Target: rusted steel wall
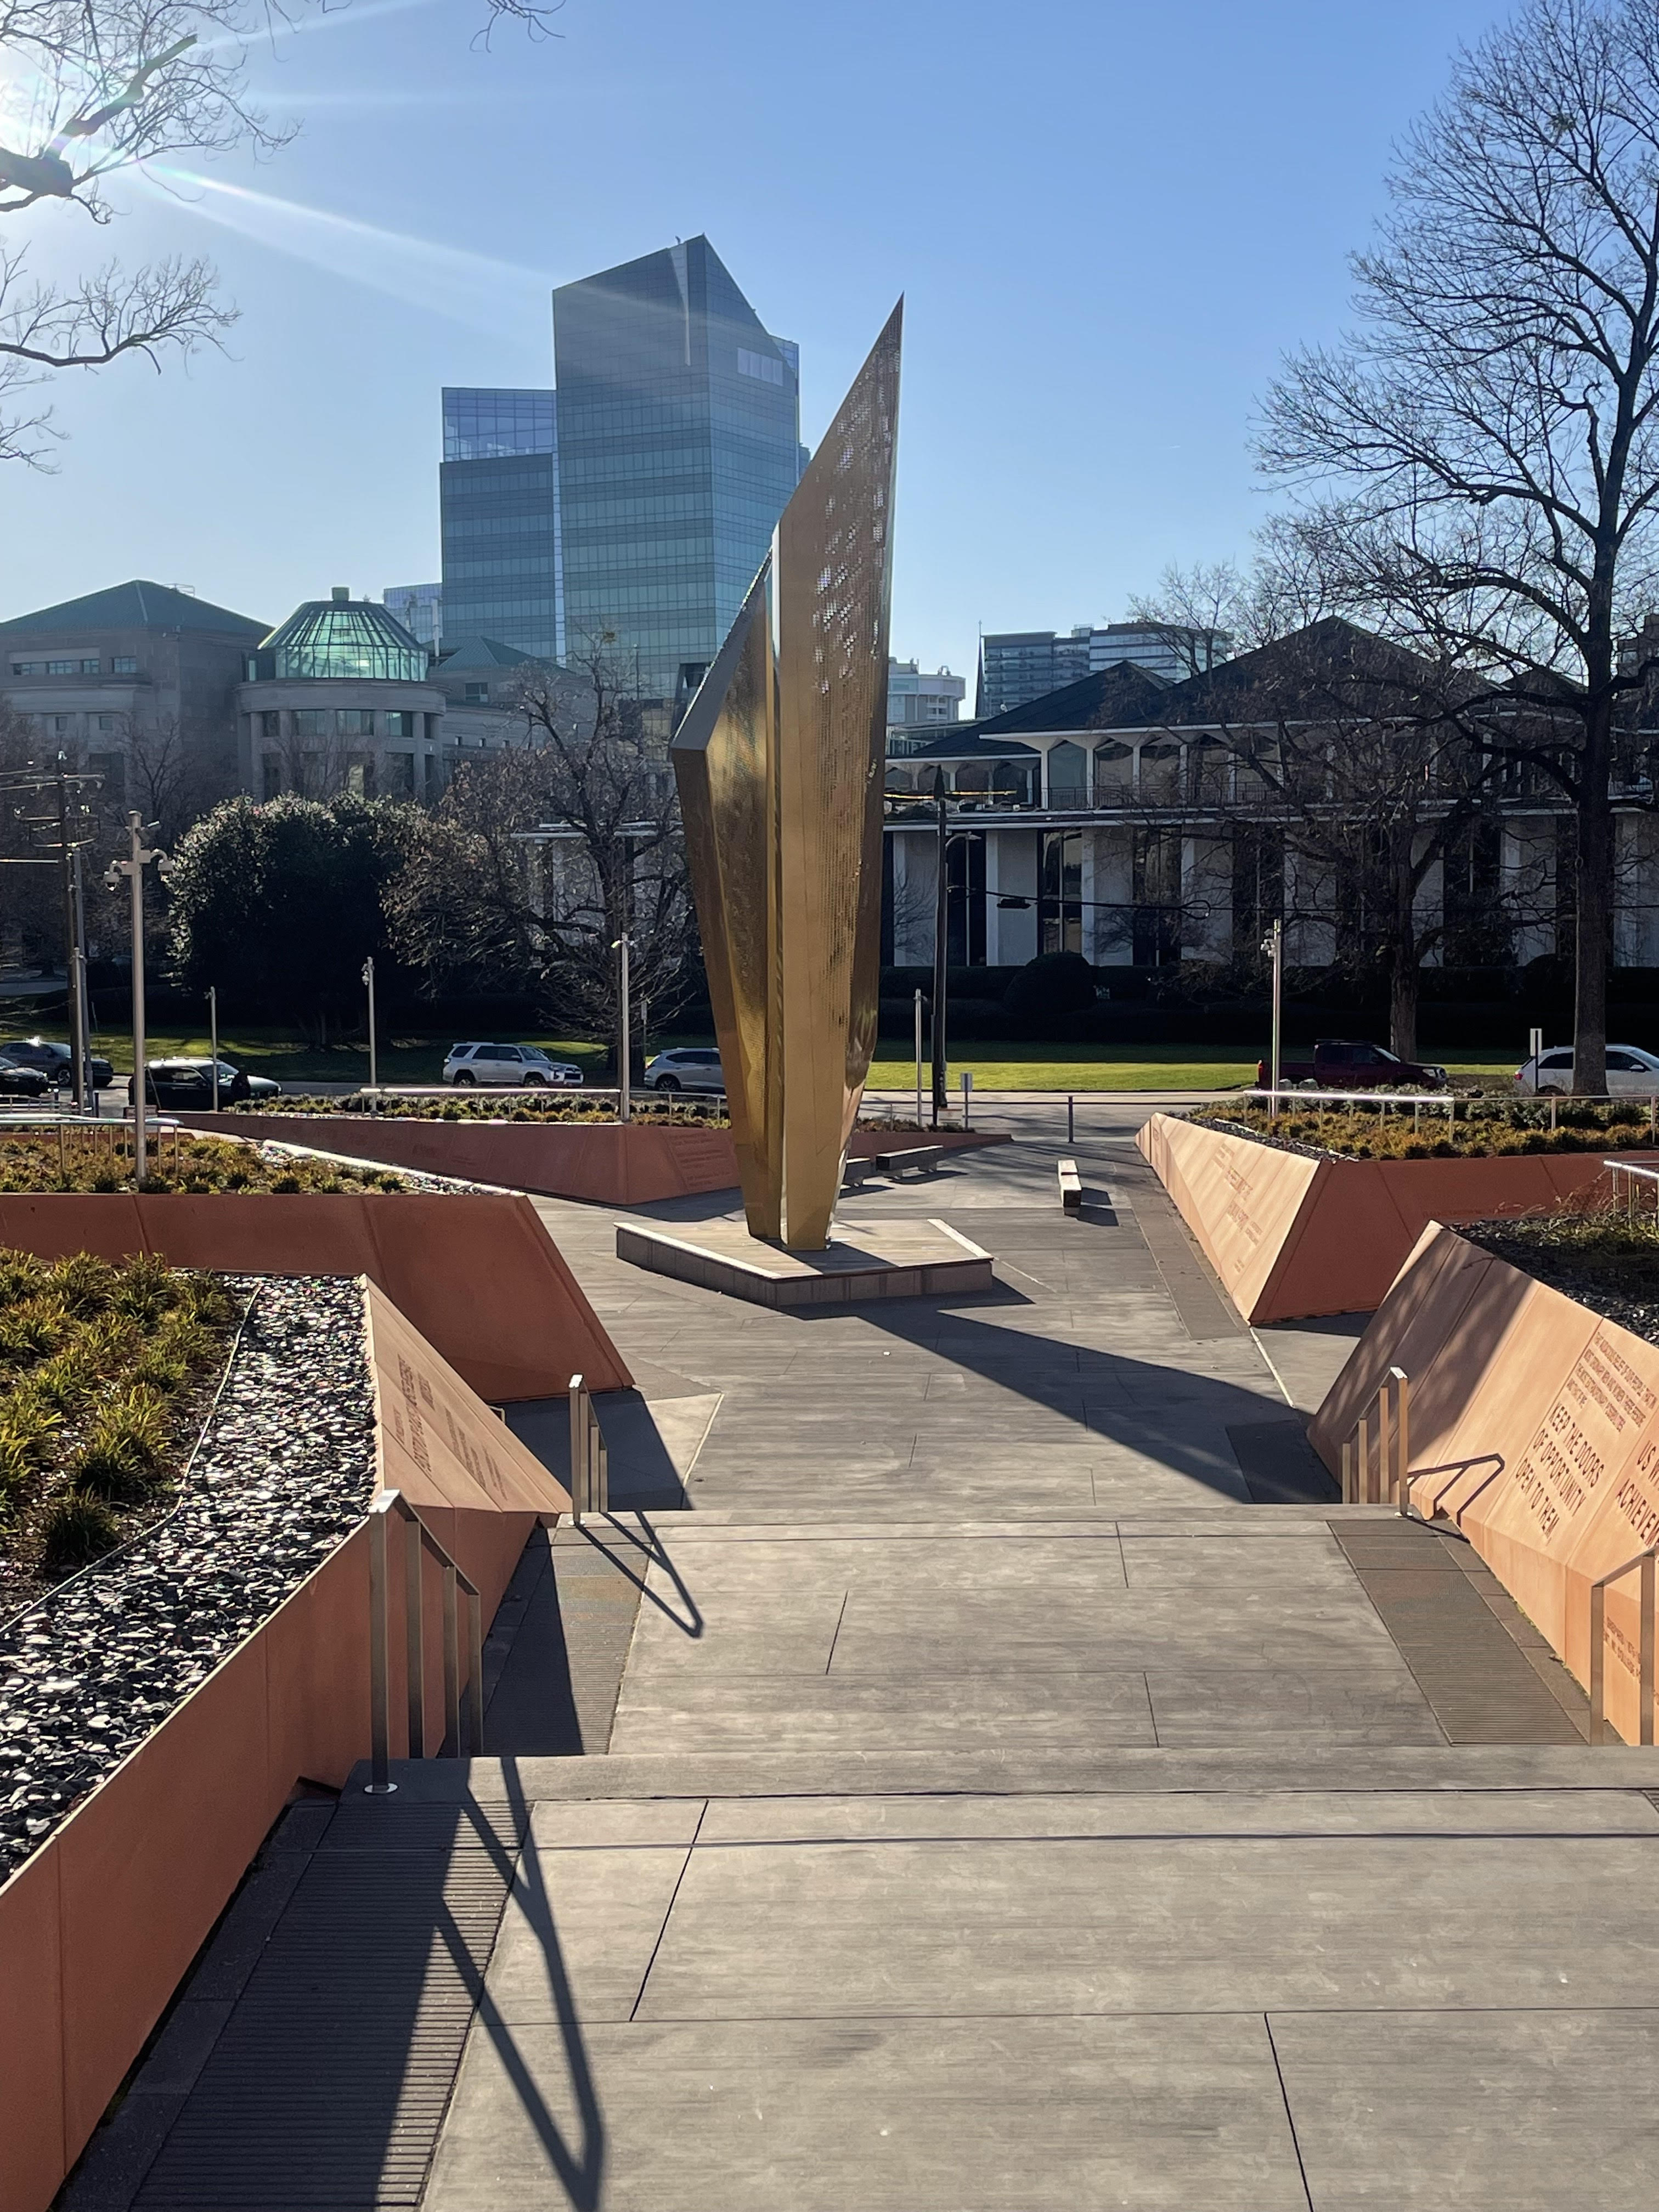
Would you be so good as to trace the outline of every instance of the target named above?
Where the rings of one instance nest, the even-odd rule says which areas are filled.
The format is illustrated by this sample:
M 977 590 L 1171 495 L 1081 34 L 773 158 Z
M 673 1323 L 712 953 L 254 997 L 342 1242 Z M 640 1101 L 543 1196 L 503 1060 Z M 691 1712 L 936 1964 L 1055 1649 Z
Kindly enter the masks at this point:
M 1588 1686 L 1589 1583 L 1659 1539 L 1659 1349 L 1435 1223 L 1425 1231 L 1321 1407 L 1309 1433 L 1332 1471 L 1392 1364 L 1409 1376 L 1411 1503 L 1425 1517 L 1447 1520 L 1465 1534 L 1580 1682 Z M 1628 1741 L 1637 1735 L 1638 1577 L 1632 1575 L 1607 1593 L 1607 1690 L 1608 1715 Z
M 341 1787 L 370 1748 L 368 1536 L 360 1527 L 68 1819 L 0 1891 L 0 2212 L 45 2212 L 298 1781 Z M 367 1292 L 382 1486 L 404 1490 L 479 1590 L 487 1629 L 538 1515 L 568 1510 L 568 1494 L 384 1297 Z M 424 1572 L 426 1741 L 442 1740 L 441 1571 L 428 1554 Z M 393 1755 L 407 1750 L 404 1576 L 389 1577 Z

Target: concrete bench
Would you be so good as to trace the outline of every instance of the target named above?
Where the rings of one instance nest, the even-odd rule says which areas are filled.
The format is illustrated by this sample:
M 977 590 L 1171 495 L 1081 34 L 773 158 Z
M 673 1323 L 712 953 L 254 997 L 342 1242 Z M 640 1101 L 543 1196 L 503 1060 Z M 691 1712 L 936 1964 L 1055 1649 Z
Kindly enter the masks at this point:
M 909 1169 L 928 1175 L 936 1173 L 945 1155 L 943 1146 L 917 1146 L 878 1156 L 869 1164 L 888 1174 L 896 1176 Z
M 1058 1163 L 1058 1181 L 1062 1207 L 1068 1211 L 1081 1207 L 1083 1188 L 1075 1160 L 1063 1159 Z
M 880 1164 L 875 1158 L 848 1158 L 844 1162 L 842 1188 L 842 1192 L 856 1190 L 861 1187 Z

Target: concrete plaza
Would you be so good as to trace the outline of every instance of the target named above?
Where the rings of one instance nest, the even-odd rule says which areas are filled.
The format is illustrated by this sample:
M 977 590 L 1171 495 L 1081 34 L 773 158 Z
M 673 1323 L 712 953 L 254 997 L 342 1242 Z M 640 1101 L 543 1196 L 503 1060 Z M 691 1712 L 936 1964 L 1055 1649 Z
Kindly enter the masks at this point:
M 935 1182 L 865 1187 L 847 1219 L 940 1218 L 998 1255 L 992 1295 L 799 1315 L 739 1304 L 618 1262 L 611 1214 L 547 1200 L 540 1209 L 637 1375 L 638 1395 L 608 1407 L 615 1518 L 533 1543 L 491 1638 L 489 1760 L 405 1766 L 396 1798 L 301 1806 L 278 1833 L 68 2202 L 73 2206 L 584 2207 L 630 2212 L 1030 2212 L 1100 2206 L 1249 2212 L 1648 2206 L 1655 2191 L 1659 1757 L 1585 1744 L 1580 1693 L 1466 1547 L 1373 1508 L 1340 1508 L 1300 1431 L 1352 1340 L 1352 1327 L 1245 1330 L 1130 1144 L 1145 1108 L 1091 1099 L 1067 1147 L 1062 1101 L 1009 1109 L 1017 1143 L 951 1162 Z M 1071 1150 L 1086 1183 L 1081 1216 L 1061 1215 L 1053 1167 Z M 514 1422 L 556 1465 L 562 1409 Z M 708 1200 L 651 1210 L 661 1222 L 718 1212 Z

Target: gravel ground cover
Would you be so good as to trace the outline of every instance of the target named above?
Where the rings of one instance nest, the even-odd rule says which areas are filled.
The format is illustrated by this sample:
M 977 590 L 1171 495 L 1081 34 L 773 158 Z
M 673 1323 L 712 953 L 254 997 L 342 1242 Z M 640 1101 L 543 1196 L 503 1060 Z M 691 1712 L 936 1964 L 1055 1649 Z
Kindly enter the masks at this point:
M 1275 1116 L 1262 1109 L 1237 1105 L 1196 1109 L 1187 1117 L 1198 1124 L 1308 1156 L 1367 1159 L 1460 1158 L 1645 1150 L 1656 1145 L 1644 1099 L 1605 1104 L 1558 1103 L 1553 1115 L 1550 1101 L 1512 1098 L 1461 1101 L 1454 1119 L 1437 1103 L 1413 1115 L 1409 1099 L 1394 1108 L 1320 1112 L 1311 1105 L 1288 1105 Z
M 374 1488 L 374 1429 L 361 1288 L 349 1278 L 222 1278 L 228 1292 L 248 1310 L 176 1511 L 129 1547 L 80 1574 L 0 1626 L 0 1881 L 239 1644 L 256 1629 L 362 1518 Z
M 1460 1228 L 1458 1233 L 1507 1262 L 1645 1340 L 1659 1344 L 1659 1224 L 1651 1218 L 1629 1220 L 1622 1211 L 1605 1203 L 1591 1209 L 1512 1220 L 1486 1221 Z
M 401 1189 L 406 1183 L 397 1170 L 290 1158 L 267 1154 L 260 1146 L 222 1136 L 200 1137 L 168 1128 L 152 1138 L 145 1188 L 149 1193 L 205 1194 L 225 1191 L 288 1194 Z M 0 1193 L 70 1192 L 89 1194 L 128 1193 L 135 1188 L 131 1125 L 89 1122 L 51 1130 L 0 1134 Z

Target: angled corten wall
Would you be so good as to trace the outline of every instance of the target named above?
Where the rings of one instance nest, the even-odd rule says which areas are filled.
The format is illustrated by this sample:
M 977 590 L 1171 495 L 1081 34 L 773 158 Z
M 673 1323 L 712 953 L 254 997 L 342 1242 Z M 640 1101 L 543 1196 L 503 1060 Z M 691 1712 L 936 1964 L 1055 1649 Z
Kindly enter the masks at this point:
M 891 315 L 785 510 L 770 554 L 672 744 L 692 877 L 750 1231 L 806 1250 L 823 1248 L 875 1040 L 878 1009 L 882 819 L 892 519 L 902 305 Z
M 1155 1115 L 1136 1139 L 1245 1320 L 1254 1324 L 1376 1310 L 1429 1221 L 1463 1222 L 1551 1211 L 1568 1197 L 1595 1184 L 1603 1174 L 1601 1152 L 1413 1160 L 1315 1159 L 1170 1115 Z
M 340 1786 L 369 1749 L 368 1542 L 360 1526 L 70 1816 L 0 1890 L 0 2212 L 46 2212 L 299 1778 Z M 487 1628 L 537 1516 L 568 1510 L 568 1494 L 379 1291 L 365 1285 L 369 1358 L 377 1413 L 380 1482 L 408 1494 L 480 1591 Z M 388 1589 L 394 1753 L 405 1747 L 404 1577 L 394 1572 Z M 428 1742 L 443 1735 L 442 1638 L 427 1634 L 425 1705 Z M 424 1559 L 423 1607 L 428 1628 L 441 1619 L 442 1577 L 429 1556 Z
M 1588 1686 L 1589 1583 L 1659 1538 L 1659 1349 L 1436 1224 L 1429 1225 L 1317 1413 L 1309 1434 L 1332 1470 L 1392 1364 L 1410 1376 L 1411 1503 L 1424 1517 L 1447 1520 L 1467 1537 L 1581 1683 Z M 1627 1741 L 1636 1741 L 1638 1583 L 1633 1574 L 1607 1591 L 1607 1714 Z

